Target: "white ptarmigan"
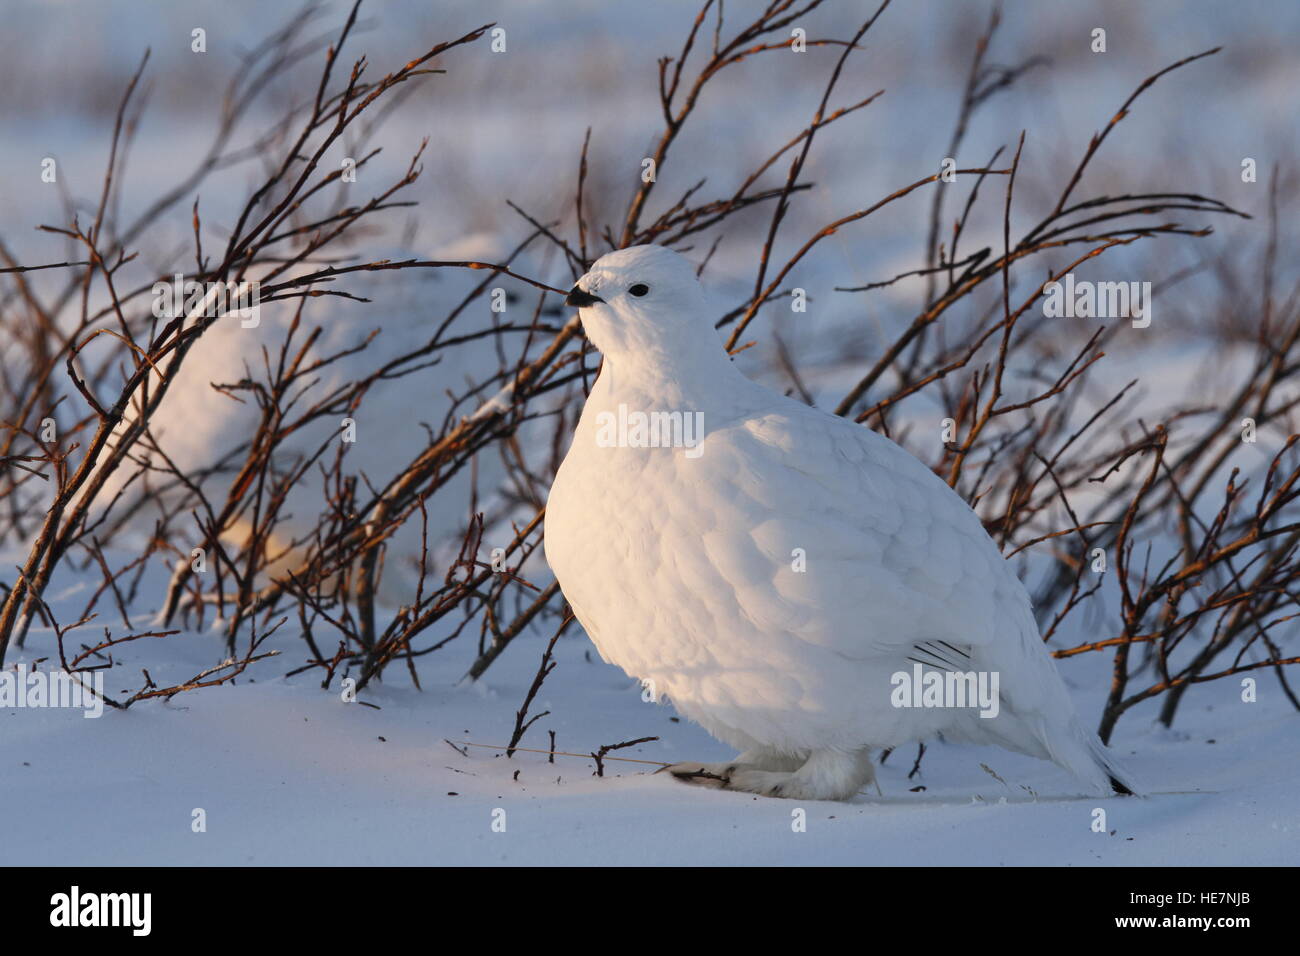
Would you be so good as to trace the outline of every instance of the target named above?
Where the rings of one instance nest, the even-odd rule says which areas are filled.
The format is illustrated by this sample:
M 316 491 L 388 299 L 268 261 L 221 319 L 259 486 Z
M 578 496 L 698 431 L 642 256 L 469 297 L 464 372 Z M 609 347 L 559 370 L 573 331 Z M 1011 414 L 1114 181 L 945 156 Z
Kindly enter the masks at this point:
M 789 399 L 748 380 L 730 361 L 711 323 L 704 292 L 689 262 L 665 247 L 646 245 L 605 254 L 575 285 L 568 298 L 605 361 L 547 499 L 544 552 L 566 599 L 600 653 L 741 754 L 731 763 L 672 765 L 673 775 L 730 789 L 798 799 L 848 799 L 874 779 L 871 751 L 931 737 L 997 745 L 1053 761 L 1101 793 L 1132 788 L 1096 736 L 1084 730 L 1037 629 L 1027 592 L 966 502 L 918 459 L 868 428 Z M 903 678 L 923 674 L 996 675 L 996 717 L 969 706 L 898 706 Z

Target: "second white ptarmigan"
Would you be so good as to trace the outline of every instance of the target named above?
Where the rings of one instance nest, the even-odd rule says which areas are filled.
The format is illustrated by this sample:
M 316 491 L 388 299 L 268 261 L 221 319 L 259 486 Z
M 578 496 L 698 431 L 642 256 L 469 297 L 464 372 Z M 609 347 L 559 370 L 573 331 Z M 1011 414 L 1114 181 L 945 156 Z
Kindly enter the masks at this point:
M 574 613 L 602 655 L 741 753 L 727 764 L 674 764 L 673 775 L 736 790 L 800 799 L 848 799 L 874 779 L 872 751 L 942 734 L 946 740 L 993 744 L 1056 762 L 1100 793 L 1132 789 L 1095 735 L 1084 730 L 1038 631 L 1027 592 L 970 507 L 918 459 L 868 428 L 789 399 L 745 378 L 729 359 L 712 325 L 703 290 L 687 260 L 662 246 L 638 246 L 602 256 L 568 295 L 604 362 L 550 493 L 545 520 L 545 555 Z M 969 706 L 899 706 L 900 676 L 920 673 L 997 675 L 996 717 Z

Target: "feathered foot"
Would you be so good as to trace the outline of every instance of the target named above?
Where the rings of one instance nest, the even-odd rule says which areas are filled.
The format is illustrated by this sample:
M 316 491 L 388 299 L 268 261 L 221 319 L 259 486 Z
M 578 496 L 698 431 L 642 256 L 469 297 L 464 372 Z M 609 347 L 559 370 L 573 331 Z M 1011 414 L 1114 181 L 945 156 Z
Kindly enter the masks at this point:
M 770 797 L 809 800 L 846 800 L 851 798 L 865 785 L 874 780 L 874 768 L 867 751 L 846 752 L 833 750 L 818 750 L 805 757 L 776 754 L 772 752 L 745 752 L 729 763 L 680 763 L 663 768 L 677 779 L 720 789 L 748 792 Z
M 796 770 L 806 762 L 807 754 L 791 755 L 765 749 L 755 749 L 742 752 L 733 761 L 718 763 L 684 762 L 664 767 L 655 772 L 668 772 L 675 778 L 684 782 L 726 789 L 731 779 L 738 773 L 771 771 L 788 772 Z

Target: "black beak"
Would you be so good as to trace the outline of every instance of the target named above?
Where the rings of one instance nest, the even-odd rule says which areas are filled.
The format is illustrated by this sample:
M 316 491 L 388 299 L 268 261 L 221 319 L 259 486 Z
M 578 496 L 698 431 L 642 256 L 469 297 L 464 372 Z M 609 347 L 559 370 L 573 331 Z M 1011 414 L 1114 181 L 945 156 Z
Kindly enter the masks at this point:
M 590 306 L 596 303 L 603 303 L 604 300 L 583 290 L 575 284 L 565 299 L 565 304 L 569 306 L 578 307 Z

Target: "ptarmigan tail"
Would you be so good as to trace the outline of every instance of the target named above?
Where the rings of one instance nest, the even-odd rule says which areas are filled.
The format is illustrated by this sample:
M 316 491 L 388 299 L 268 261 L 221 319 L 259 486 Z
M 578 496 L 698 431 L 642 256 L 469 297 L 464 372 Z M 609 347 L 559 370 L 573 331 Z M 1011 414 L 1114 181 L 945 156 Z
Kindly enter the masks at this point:
M 1140 791 L 1130 775 L 1121 767 L 1117 763 L 1106 746 L 1094 735 L 1090 735 L 1090 746 L 1097 763 L 1103 767 L 1108 776 L 1108 781 L 1114 793 L 1122 795 L 1135 796 L 1141 795 Z
M 1083 728 L 1074 714 L 1057 711 L 1051 714 L 1017 715 L 1004 703 L 1004 710 L 996 719 L 986 720 L 976 717 L 964 724 L 945 728 L 944 737 L 955 742 L 996 745 L 1055 763 L 1091 788 L 1097 794 L 1141 795 L 1139 786 L 1095 734 Z
M 1082 780 L 1089 782 L 1098 793 L 1114 793 L 1124 795 L 1140 795 L 1140 790 L 1131 777 L 1118 763 L 1111 752 L 1096 735 L 1082 728 L 1075 719 L 1067 733 L 1054 735 L 1045 740 L 1053 761 Z

